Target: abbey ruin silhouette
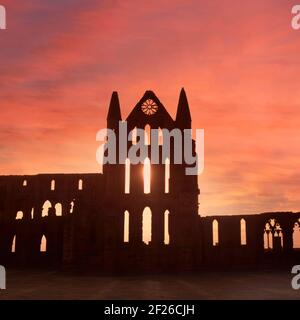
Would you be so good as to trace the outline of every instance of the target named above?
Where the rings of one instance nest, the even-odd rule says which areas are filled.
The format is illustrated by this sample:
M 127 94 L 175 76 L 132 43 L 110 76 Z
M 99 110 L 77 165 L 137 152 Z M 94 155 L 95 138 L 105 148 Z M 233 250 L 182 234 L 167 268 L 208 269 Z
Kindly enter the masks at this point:
M 277 266 L 299 260 L 300 256 L 296 236 L 299 231 L 300 213 L 282 212 L 266 213 L 254 215 L 202 216 L 198 214 L 199 189 L 197 176 L 189 176 L 185 174 L 186 164 L 174 164 L 171 156 L 167 164 L 151 164 L 151 155 L 149 161 L 142 164 L 105 164 L 102 173 L 80 174 L 47 174 L 16 176 L 0 176 L 0 264 L 5 266 L 32 267 L 73 267 L 94 268 L 102 272 L 168 272 L 197 271 L 207 267 L 244 267 Z M 163 105 L 152 91 L 147 91 L 126 119 L 129 132 L 135 128 L 170 129 L 177 128 L 181 130 L 192 128 L 192 119 L 185 91 L 181 90 L 176 117 L 174 121 Z M 107 119 L 107 127 L 116 131 L 122 118 L 118 94 L 114 91 L 110 102 Z M 151 180 L 149 174 L 142 175 L 147 170 L 151 171 Z

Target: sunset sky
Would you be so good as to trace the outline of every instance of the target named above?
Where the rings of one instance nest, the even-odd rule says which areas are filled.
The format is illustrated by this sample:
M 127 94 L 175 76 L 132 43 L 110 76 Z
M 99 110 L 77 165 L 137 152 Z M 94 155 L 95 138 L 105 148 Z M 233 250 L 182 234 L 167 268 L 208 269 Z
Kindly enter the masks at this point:
M 300 32 L 291 28 L 291 8 L 298 1 L 280 0 L 264 0 L 152 1 L 47 0 L 0 0 L 7 10 L 7 31 L 0 30 L 0 174 L 16 174 L 94 172 L 99 170 L 95 155 L 98 145 L 95 139 L 97 131 L 105 126 L 107 110 L 112 91 L 118 90 L 123 118 L 127 115 L 146 90 L 153 90 L 174 118 L 181 86 L 186 89 L 193 119 L 193 128 L 205 128 L 205 169 L 199 180 L 201 192 L 200 211 L 202 215 L 217 214 L 255 213 L 267 211 L 300 210 L 299 192 L 300 188 Z

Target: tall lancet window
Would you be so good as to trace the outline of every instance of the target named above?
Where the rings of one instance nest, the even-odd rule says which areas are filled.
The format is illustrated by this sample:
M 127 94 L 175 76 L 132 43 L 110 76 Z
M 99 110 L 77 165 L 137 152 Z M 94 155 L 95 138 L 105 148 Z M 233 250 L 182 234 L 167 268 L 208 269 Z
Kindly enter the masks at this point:
M 161 128 L 159 128 L 158 131 L 158 143 L 159 145 L 163 145 L 163 132 Z
M 147 157 L 144 161 L 144 170 L 143 175 L 144 173 L 144 192 L 145 194 L 149 194 L 151 191 L 151 166 L 150 159 Z
M 240 222 L 241 239 L 241 245 L 246 245 L 247 243 L 246 228 L 246 223 L 245 219 L 241 219 Z
M 165 193 L 169 193 L 169 188 L 170 172 L 170 160 L 167 158 L 165 161 Z
M 137 128 L 135 127 L 132 131 L 131 136 L 132 144 L 135 145 L 137 144 Z
M 219 244 L 219 228 L 218 221 L 215 219 L 214 218 L 212 225 L 213 241 L 213 246 L 218 246 Z
M 16 235 L 14 235 L 11 248 L 11 252 L 14 253 L 16 252 Z
M 129 212 L 126 210 L 124 214 L 124 242 L 127 243 L 129 242 Z
M 152 213 L 150 208 L 148 207 L 146 207 L 143 212 L 142 219 L 142 239 L 144 243 L 148 245 L 151 241 L 152 235 Z
M 40 246 L 40 252 L 47 252 L 47 240 L 44 234 L 41 239 Z
M 293 248 L 296 249 L 300 249 L 300 219 L 298 219 L 298 221 L 294 224 L 293 233 Z
M 125 162 L 125 193 L 128 194 L 130 193 L 130 160 L 127 158 Z
M 151 143 L 151 129 L 150 125 L 146 125 L 144 129 L 144 134 L 145 138 L 144 136 L 145 145 L 150 145 Z
M 166 210 L 164 214 L 164 244 L 166 245 L 170 244 L 169 227 L 169 214 L 170 214 L 168 210 Z

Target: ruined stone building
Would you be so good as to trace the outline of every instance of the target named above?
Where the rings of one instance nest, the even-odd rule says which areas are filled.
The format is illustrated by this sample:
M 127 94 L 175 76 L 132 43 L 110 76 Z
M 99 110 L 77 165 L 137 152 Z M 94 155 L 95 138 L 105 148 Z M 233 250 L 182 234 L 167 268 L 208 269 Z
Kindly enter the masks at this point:
M 93 268 L 102 272 L 167 272 L 196 271 L 207 268 L 278 266 L 290 262 L 299 260 L 299 237 L 300 213 L 281 212 L 252 215 L 215 216 L 203 217 L 198 214 L 199 189 L 197 176 L 189 176 L 185 174 L 186 164 L 176 164 L 171 156 L 166 163 L 151 164 L 151 159 L 146 159 L 143 164 L 131 164 L 129 160 L 124 164 L 108 164 L 103 166 L 103 173 L 79 174 L 45 174 L 17 176 L 0 176 L 0 264 L 7 266 L 30 267 L 70 267 Z M 192 120 L 186 95 L 183 89 L 180 94 L 176 118 L 174 121 L 163 105 L 152 91 L 147 91 L 131 112 L 127 118 L 128 132 L 136 128 L 180 130 L 191 128 Z M 118 132 L 118 123 L 122 120 L 118 94 L 113 92 L 107 118 L 107 127 Z M 143 171 L 151 171 L 151 179 L 147 178 Z M 144 141 L 149 149 L 150 141 Z M 174 140 L 170 148 L 174 148 Z

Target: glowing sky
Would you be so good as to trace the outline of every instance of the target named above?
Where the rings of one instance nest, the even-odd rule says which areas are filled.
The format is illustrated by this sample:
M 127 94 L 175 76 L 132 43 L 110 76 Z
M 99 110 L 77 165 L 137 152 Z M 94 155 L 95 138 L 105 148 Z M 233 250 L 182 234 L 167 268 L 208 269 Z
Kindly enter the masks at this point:
M 281 0 L 251 0 L 168 1 L 31 0 L 24 1 L 0 0 L 1 4 L 6 6 L 8 30 L 0 32 L 0 174 L 24 174 L 62 172 L 97 172 L 95 135 L 98 130 L 104 127 L 110 95 L 113 90 L 119 91 L 123 116 L 126 116 L 147 89 L 153 89 L 174 118 L 180 88 L 184 86 L 188 95 L 193 121 L 193 128 L 205 128 L 205 170 L 199 180 L 201 189 L 200 210 L 202 214 L 254 213 L 275 210 L 299 210 L 300 160 L 300 32 L 291 28 L 291 9 L 295 1 Z

